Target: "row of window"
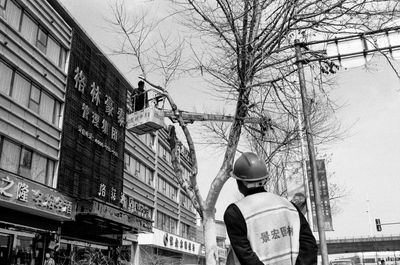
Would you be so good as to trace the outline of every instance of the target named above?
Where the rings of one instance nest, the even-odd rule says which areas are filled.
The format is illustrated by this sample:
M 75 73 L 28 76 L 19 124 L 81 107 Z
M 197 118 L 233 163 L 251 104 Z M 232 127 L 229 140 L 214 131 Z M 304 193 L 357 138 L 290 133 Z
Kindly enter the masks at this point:
M 171 162 L 171 156 L 170 151 L 166 148 L 168 147 L 162 146 L 164 145 L 160 144 L 158 146 L 158 156 L 164 159 L 165 161 L 170 162 Z
M 62 47 L 47 31 L 22 8 L 18 4 L 11 0 L 0 0 L 0 8 L 1 10 L 0 15 L 4 16 L 10 26 L 20 33 L 28 42 L 39 49 L 51 61 L 56 65 L 63 70 L 65 69 L 65 66 L 67 54 L 67 50 Z
M 55 162 L 41 155 L 26 147 L 13 142 L 4 137 L 1 137 L 0 142 L 0 168 L 33 180 L 39 182 L 48 186 L 52 186 L 53 183 L 54 169 Z
M 187 224 L 181 222 L 180 225 L 180 235 L 185 238 L 190 238 L 188 239 L 194 240 L 194 238 L 192 238 L 192 234 L 191 232 L 193 228 L 194 230 L 194 228 Z
M 178 223 L 177 219 L 175 219 L 161 212 L 157 211 L 157 214 L 156 227 L 164 231 L 174 234 L 176 234 L 177 228 L 177 223 Z
M 188 196 L 183 194 L 182 192 L 180 198 L 181 198 L 180 202 L 181 200 L 181 205 L 192 212 L 196 212 L 195 211 L 194 207 L 191 201 Z
M 171 217 L 163 213 L 158 211 L 157 213 L 156 228 L 160 229 L 169 233 L 176 234 L 177 234 L 177 226 L 178 222 L 177 219 Z M 195 228 L 185 223 L 181 222 L 180 221 L 179 235 L 185 238 L 187 238 L 191 240 L 195 240 L 194 236 L 192 236 L 196 233 L 192 230 L 195 229 Z
M 189 179 L 190 175 L 190 173 L 188 169 L 182 165 L 181 167 L 182 169 L 182 177 L 185 179 Z
M 126 153 L 125 154 L 125 168 L 129 173 L 138 178 L 144 183 L 148 184 L 148 185 L 153 187 L 154 175 L 154 171 L 149 168 L 145 164 Z M 174 201 L 177 201 L 178 189 L 176 186 L 160 176 L 158 176 L 157 181 L 157 191 Z M 193 205 L 188 197 L 182 193 L 180 197 L 180 201 L 182 206 L 191 211 L 196 212 Z M 184 168 L 184 172 L 188 175 L 188 170 Z
M 171 199 L 175 201 L 177 200 L 177 193 L 178 189 L 172 184 L 167 181 L 163 178 L 159 176 L 158 178 L 157 189 L 160 193 Z
M 147 184 L 153 187 L 154 185 L 154 171 L 152 170 L 143 163 L 128 154 L 125 153 L 125 157 L 124 159 L 125 165 L 125 169 L 131 174 L 142 181 L 142 182 Z
M 154 147 L 155 141 L 155 136 L 156 135 L 148 133 L 150 134 L 148 134 L 138 135 L 138 137 L 143 143 L 152 148 Z
M 0 60 L 0 92 L 11 97 L 19 104 L 30 109 L 46 121 L 58 127 L 61 105 L 61 103 L 51 96 L 30 80 L 26 78 L 20 73 L 9 66 Z

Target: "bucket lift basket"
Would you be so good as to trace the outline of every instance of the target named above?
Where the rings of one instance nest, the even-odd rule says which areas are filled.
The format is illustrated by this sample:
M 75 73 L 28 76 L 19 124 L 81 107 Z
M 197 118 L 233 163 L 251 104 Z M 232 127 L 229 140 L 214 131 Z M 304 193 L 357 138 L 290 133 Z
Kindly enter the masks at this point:
M 160 129 L 165 127 L 164 118 L 164 114 L 163 110 L 151 106 L 135 112 L 128 114 L 127 119 L 127 130 L 136 134 L 140 135 L 149 133 Z

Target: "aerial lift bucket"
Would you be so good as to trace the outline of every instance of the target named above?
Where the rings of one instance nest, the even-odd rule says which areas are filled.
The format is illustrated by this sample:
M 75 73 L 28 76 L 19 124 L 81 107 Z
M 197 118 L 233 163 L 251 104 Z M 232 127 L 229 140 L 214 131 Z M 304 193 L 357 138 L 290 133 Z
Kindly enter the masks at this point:
M 133 133 L 140 135 L 145 134 L 156 131 L 160 129 L 165 127 L 164 118 L 164 113 L 163 111 L 152 106 L 139 111 L 134 112 L 130 114 L 128 114 L 127 119 L 127 130 Z

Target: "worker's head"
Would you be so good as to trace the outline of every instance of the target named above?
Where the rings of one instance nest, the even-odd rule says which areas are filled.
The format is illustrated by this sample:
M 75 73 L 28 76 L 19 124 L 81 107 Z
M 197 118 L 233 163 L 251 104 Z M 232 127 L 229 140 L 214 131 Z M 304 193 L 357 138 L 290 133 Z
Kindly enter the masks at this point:
M 304 194 L 300 192 L 295 194 L 294 195 L 291 201 L 301 210 L 305 209 L 306 205 L 306 198 Z
M 142 80 L 138 82 L 138 88 L 140 91 L 144 91 L 144 80 L 143 82 Z
M 235 162 L 233 172 L 232 170 L 231 176 L 237 180 L 239 190 L 243 195 L 247 195 L 247 193 L 253 189 L 262 188 L 266 183 L 268 179 L 267 168 L 265 162 L 261 159 L 255 154 L 250 152 L 246 152 L 241 155 Z

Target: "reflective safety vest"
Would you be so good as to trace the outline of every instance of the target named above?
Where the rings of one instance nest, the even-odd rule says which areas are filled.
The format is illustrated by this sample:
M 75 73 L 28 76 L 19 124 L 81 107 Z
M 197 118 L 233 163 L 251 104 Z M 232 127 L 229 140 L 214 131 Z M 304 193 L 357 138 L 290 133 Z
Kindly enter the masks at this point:
M 235 203 L 241 211 L 247 226 L 247 237 L 253 250 L 264 264 L 289 265 L 295 265 L 299 250 L 300 218 L 297 209 L 287 200 L 274 194 L 266 192 L 262 192 L 247 196 L 241 200 Z

